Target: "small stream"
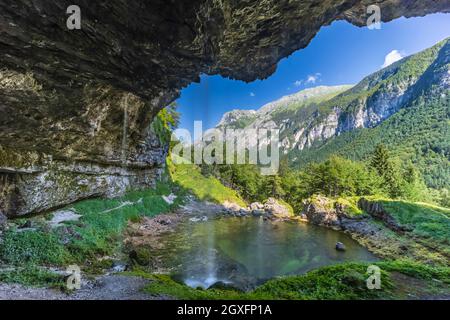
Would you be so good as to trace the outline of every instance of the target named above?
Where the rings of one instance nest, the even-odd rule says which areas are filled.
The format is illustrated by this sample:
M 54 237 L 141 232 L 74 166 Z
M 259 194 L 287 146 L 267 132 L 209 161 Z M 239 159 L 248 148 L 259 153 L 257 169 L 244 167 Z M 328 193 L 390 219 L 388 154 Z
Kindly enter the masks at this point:
M 187 221 L 180 224 L 175 232 L 162 237 L 162 247 L 161 252 L 154 252 L 165 259 L 165 263 L 173 269 L 174 278 L 192 287 L 199 287 L 208 288 L 217 283 L 229 285 L 243 289 L 250 289 L 270 279 L 278 276 L 302 274 L 319 267 L 349 261 L 377 261 L 376 257 L 348 236 L 340 232 L 299 222 L 265 221 L 261 218 L 228 218 L 206 219 L 199 221 Z M 344 252 L 336 251 L 335 246 L 338 241 L 345 244 L 347 250 Z

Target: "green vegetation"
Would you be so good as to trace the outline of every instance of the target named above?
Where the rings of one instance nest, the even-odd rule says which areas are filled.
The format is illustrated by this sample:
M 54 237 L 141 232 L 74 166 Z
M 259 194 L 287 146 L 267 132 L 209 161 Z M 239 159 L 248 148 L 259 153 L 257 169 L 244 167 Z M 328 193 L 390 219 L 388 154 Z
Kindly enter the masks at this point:
M 401 110 L 375 128 L 367 128 L 345 133 L 328 141 L 323 145 L 310 148 L 301 152 L 297 151 L 290 154 L 290 158 L 295 160 L 296 165 L 301 168 L 312 162 L 322 162 L 334 154 L 354 160 L 366 160 L 371 156 L 378 145 L 384 143 L 394 159 L 401 162 L 413 164 L 421 174 L 429 187 L 438 188 L 449 188 L 450 174 L 450 165 L 449 161 L 450 147 L 449 125 L 447 121 L 449 117 L 449 108 L 450 102 L 449 98 L 440 98 L 429 102 L 419 101 L 412 106 Z
M 170 186 L 160 184 L 156 189 L 130 192 L 122 197 L 114 199 L 95 199 L 78 202 L 70 209 L 81 215 L 80 221 L 68 222 L 63 226 L 52 229 L 44 224 L 39 225 L 36 230 L 24 231 L 20 232 L 14 228 L 6 232 L 2 237 L 2 244 L 0 248 L 0 262 L 14 269 L 14 271 L 0 271 L 0 281 L 7 282 L 15 282 L 32 285 L 56 284 L 62 278 L 45 269 L 49 267 L 63 267 L 71 263 L 82 265 L 87 271 L 95 273 L 111 266 L 111 260 L 99 259 L 106 256 L 111 257 L 120 253 L 123 241 L 123 233 L 129 221 L 137 221 L 143 217 L 152 217 L 171 210 L 177 206 L 184 200 L 180 196 L 173 205 L 167 204 L 161 197 L 171 193 Z
M 192 193 L 200 200 L 209 201 L 221 204 L 226 201 L 235 203 L 241 206 L 245 206 L 245 202 L 240 198 L 237 192 L 225 186 L 217 179 L 211 176 L 207 177 L 202 175 L 199 168 L 194 165 L 183 164 L 175 165 L 168 159 L 168 168 L 173 181 L 183 188 L 190 191 Z
M 348 85 L 342 85 L 344 86 L 332 87 L 323 93 L 315 95 L 303 101 L 299 102 L 293 103 L 285 107 L 274 110 L 271 115 L 272 119 L 277 122 L 284 119 L 294 119 L 301 120 L 308 111 L 309 110 L 315 110 L 319 104 L 323 103 L 330 100 L 352 88 L 354 86 Z M 308 91 L 315 90 L 315 88 L 305 90 L 302 92 Z
M 153 217 L 161 213 L 167 212 L 179 204 L 180 199 L 172 207 L 161 198 L 170 194 L 170 188 L 161 184 L 154 190 L 137 191 L 131 192 L 120 198 L 116 199 L 96 199 L 84 201 L 79 203 L 74 206 L 75 211 L 82 215 L 79 223 L 71 223 L 71 227 L 74 233 L 78 235 L 67 247 L 71 254 L 72 258 L 79 262 L 83 262 L 87 259 L 95 260 L 95 257 L 112 254 L 120 249 L 122 241 L 121 237 L 123 232 L 129 221 L 137 221 L 143 217 Z
M 20 266 L 31 264 L 36 265 L 42 264 L 53 265 L 60 265 L 64 263 L 68 260 L 68 253 L 60 242 L 55 234 L 42 232 L 43 231 L 26 231 L 18 233 L 16 230 L 10 230 L 5 233 L 0 248 L 0 259 L 3 263 Z
M 392 201 L 386 200 L 381 202 L 384 209 L 388 211 L 393 218 L 402 226 L 407 227 L 411 232 L 415 236 L 428 246 L 432 248 L 436 248 L 450 256 L 450 209 L 440 208 L 440 207 L 417 203 L 413 203 L 402 201 Z
M 149 275 L 142 272 L 132 273 L 152 280 L 144 291 L 156 296 L 168 296 L 180 299 L 190 299 L 207 300 L 218 299 L 222 300 L 241 299 L 249 299 L 256 300 L 260 299 L 277 300 L 302 300 L 319 299 L 323 300 L 376 299 L 403 298 L 396 291 L 396 283 L 392 273 L 394 272 L 401 273 L 413 278 L 424 280 L 423 294 L 427 294 L 428 286 L 434 289 L 434 281 L 442 282 L 442 287 L 450 283 L 450 268 L 444 267 L 438 268 L 407 261 L 393 261 L 376 263 L 382 270 L 381 278 L 382 282 L 381 290 L 368 290 L 366 284 L 368 263 L 348 263 L 320 268 L 304 275 L 283 277 L 271 280 L 251 292 L 242 292 L 235 290 L 211 289 L 207 290 L 190 288 L 175 281 L 167 275 Z
M 171 141 L 171 135 L 173 130 L 178 126 L 179 122 L 180 115 L 176 110 L 177 107 L 175 103 L 172 104 L 165 108 L 160 111 L 154 119 L 151 125 L 152 129 L 158 137 L 162 145 L 169 145 Z
M 63 288 L 64 281 L 64 277 L 62 276 L 39 267 L 26 265 L 23 269 L 22 267 L 18 267 L 13 270 L 5 271 L 0 272 L 0 282 L 5 283 L 12 283 L 25 285 L 27 286 Z

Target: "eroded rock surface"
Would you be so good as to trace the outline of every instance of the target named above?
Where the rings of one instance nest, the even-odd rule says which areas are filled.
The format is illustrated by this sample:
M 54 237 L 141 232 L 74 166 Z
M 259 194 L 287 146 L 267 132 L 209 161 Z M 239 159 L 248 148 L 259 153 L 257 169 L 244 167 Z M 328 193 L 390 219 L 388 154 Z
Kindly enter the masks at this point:
M 40 212 L 84 198 L 96 196 L 115 196 L 130 188 L 152 186 L 159 175 L 167 151 L 148 126 L 158 111 L 177 98 L 181 89 L 199 78 L 201 73 L 216 74 L 248 81 L 266 77 L 274 73 L 278 61 L 308 44 L 321 27 L 341 18 L 360 26 L 365 25 L 368 15 L 365 9 L 374 1 L 358 0 L 321 1 L 311 0 L 284 1 L 276 0 L 195 0 L 77 1 L 82 13 L 82 30 L 69 31 L 66 26 L 66 8 L 73 3 L 65 0 L 2 0 L 0 7 L 0 211 L 9 217 Z M 450 12 L 450 0 L 379 0 L 383 22 L 402 16 L 415 16 L 435 12 Z

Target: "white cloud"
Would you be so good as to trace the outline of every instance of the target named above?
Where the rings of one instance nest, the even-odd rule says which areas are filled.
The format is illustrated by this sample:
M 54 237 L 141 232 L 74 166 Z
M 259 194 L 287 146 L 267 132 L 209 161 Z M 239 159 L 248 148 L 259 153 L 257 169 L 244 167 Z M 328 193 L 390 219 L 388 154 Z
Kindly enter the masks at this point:
M 251 97 L 255 97 L 257 95 L 253 92 L 251 92 L 250 95 Z
M 296 87 L 300 87 L 303 83 L 303 80 L 298 80 L 294 82 L 294 86 Z
M 384 68 L 400 60 L 404 57 L 398 50 L 394 50 L 392 51 L 386 55 L 384 63 L 382 66 L 382 68 Z
M 307 80 L 306 78 L 306 83 L 309 84 L 315 84 L 318 80 L 319 82 L 320 76 L 321 78 L 321 73 L 316 73 L 313 75 L 308 75 Z

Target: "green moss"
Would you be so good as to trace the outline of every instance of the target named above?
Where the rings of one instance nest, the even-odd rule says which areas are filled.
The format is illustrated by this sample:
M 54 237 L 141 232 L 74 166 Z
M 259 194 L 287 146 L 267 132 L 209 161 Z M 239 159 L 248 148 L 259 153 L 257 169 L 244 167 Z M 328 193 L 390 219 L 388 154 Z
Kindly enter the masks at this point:
M 250 292 L 241 292 L 234 290 L 219 290 L 215 289 L 207 290 L 190 288 L 175 281 L 167 275 L 152 275 L 139 271 L 131 274 L 149 279 L 151 283 L 145 288 L 146 292 L 156 296 L 168 296 L 174 298 L 185 299 L 212 300 L 216 299 L 223 300 L 237 299 L 264 300 L 339 300 L 384 299 L 401 298 L 396 296 L 396 288 L 398 284 L 394 282 L 390 272 L 398 272 L 415 278 L 429 280 L 436 279 L 448 283 L 450 268 L 437 268 L 407 261 L 393 261 L 376 263 L 381 269 L 381 290 L 368 290 L 366 282 L 369 276 L 367 269 L 370 264 L 362 263 L 348 263 L 320 268 L 304 275 L 283 277 L 271 280 Z
M 61 265 L 68 261 L 69 257 L 68 252 L 53 233 L 47 233 L 40 231 L 35 231 L 17 232 L 10 229 L 3 237 L 3 241 L 0 247 L 0 261 L 8 264 L 22 266 L 25 264 L 46 265 Z
M 419 263 L 414 261 L 406 260 L 398 260 L 394 261 L 381 262 L 377 264 L 383 269 L 390 272 L 398 272 L 415 278 L 429 280 L 433 280 L 433 279 L 441 281 L 447 284 L 450 284 L 450 268 L 441 266 L 433 266 Z
M 245 295 L 236 291 L 230 290 L 224 290 L 210 289 L 212 290 L 195 289 L 179 283 L 175 281 L 168 275 L 155 275 L 147 274 L 144 272 L 137 271 L 129 274 L 131 275 L 144 277 L 145 278 L 151 280 L 151 282 L 144 290 L 145 292 L 158 297 L 164 296 L 175 297 L 179 299 L 194 300 L 227 300 L 244 299 Z

